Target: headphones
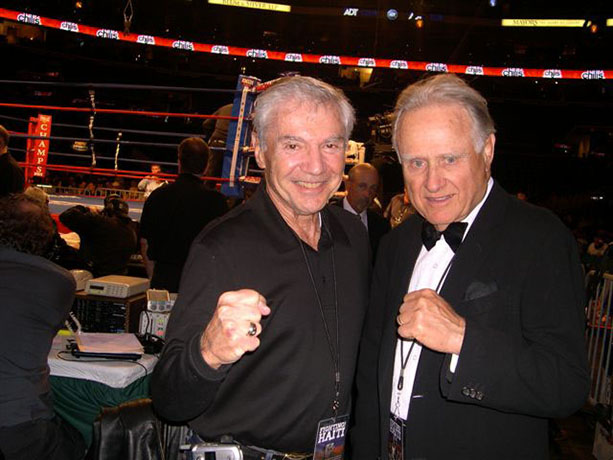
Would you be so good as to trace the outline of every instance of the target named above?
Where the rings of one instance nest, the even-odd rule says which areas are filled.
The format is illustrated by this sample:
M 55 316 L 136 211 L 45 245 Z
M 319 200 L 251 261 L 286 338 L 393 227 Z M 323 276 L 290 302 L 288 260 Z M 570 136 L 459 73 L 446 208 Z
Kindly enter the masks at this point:
M 104 213 L 109 216 L 128 217 L 129 206 L 118 194 L 112 194 L 105 197 L 104 202 Z

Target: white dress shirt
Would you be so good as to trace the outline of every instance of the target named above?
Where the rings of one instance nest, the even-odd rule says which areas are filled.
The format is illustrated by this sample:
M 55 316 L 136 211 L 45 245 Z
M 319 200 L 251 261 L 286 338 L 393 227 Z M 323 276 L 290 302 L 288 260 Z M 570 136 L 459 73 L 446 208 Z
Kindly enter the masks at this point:
M 442 236 L 429 251 L 423 245 L 417 259 L 409 285 L 408 292 L 427 288 L 432 289 L 441 288 L 448 271 L 448 267 L 453 257 L 454 253 Z M 395 354 L 391 404 L 390 409 L 392 413 L 403 420 L 407 419 L 410 404 L 412 397 L 419 397 L 412 395 L 413 387 L 422 347 L 416 341 L 411 349 L 412 341 L 404 341 L 403 347 L 406 360 L 407 353 L 411 350 L 404 374 L 403 390 L 398 390 L 398 382 L 401 371 L 401 339 L 398 339 Z M 489 178 L 487 189 L 483 198 L 462 222 L 466 222 L 468 225 L 464 234 L 464 239 L 469 231 L 484 202 L 489 195 L 493 185 L 493 179 Z M 453 354 L 449 369 L 454 373 L 457 365 L 458 355 Z

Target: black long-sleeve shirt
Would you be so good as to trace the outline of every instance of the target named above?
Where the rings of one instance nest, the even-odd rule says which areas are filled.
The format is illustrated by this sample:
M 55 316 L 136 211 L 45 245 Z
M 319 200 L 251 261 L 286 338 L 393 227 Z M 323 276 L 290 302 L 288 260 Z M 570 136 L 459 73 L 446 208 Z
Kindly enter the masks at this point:
M 252 199 L 206 228 L 195 240 L 185 267 L 177 301 L 168 326 L 166 348 L 153 374 L 152 393 L 155 407 L 162 416 L 179 421 L 187 421 L 203 439 L 215 440 L 228 433 L 242 443 L 285 451 L 312 452 L 318 421 L 331 416 L 334 397 L 334 366 L 319 307 L 299 240 L 283 220 L 264 190 L 259 190 Z M 328 207 L 322 211 L 323 226 L 330 231 L 331 244 L 328 248 L 321 239 L 318 253 L 307 253 L 324 308 L 329 313 L 330 281 L 331 256 L 333 251 L 338 300 L 341 388 L 339 414 L 350 411 L 350 396 L 360 333 L 367 300 L 369 269 L 368 239 L 363 225 L 341 209 Z M 223 292 L 242 288 L 254 289 L 263 295 L 272 311 L 262 322 L 261 344 L 257 350 L 244 356 L 234 364 L 214 370 L 205 363 L 200 352 L 200 338 L 215 309 L 219 295 Z M 321 266 L 312 263 L 321 256 Z M 326 313 L 327 322 L 334 316 Z
M 19 193 L 24 191 L 25 183 L 24 173 L 15 159 L 8 152 L 0 155 L 0 196 L 6 196 L 12 193 Z
M 148 241 L 147 255 L 155 264 L 151 287 L 158 289 L 166 289 L 172 292 L 177 292 L 181 274 L 192 242 L 200 232 L 208 223 L 226 212 L 227 208 L 224 197 L 218 192 L 206 189 L 201 179 L 192 174 L 182 173 L 174 183 L 158 188 L 151 193 L 144 205 L 140 223 L 140 236 Z

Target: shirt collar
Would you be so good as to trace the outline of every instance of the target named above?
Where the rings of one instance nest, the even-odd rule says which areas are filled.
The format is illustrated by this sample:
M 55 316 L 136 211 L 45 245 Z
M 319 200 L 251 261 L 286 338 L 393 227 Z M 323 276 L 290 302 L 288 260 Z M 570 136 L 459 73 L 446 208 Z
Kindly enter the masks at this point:
M 257 215 L 262 217 L 261 225 L 265 232 L 267 232 L 273 240 L 273 246 L 280 252 L 292 251 L 297 247 L 295 234 L 287 224 L 270 198 L 264 182 L 262 182 L 251 199 L 244 203 L 245 209 L 251 209 L 257 213 Z M 330 211 L 330 207 L 326 205 L 318 214 L 323 234 L 325 227 L 329 230 L 333 238 L 334 244 L 341 244 L 345 246 L 351 245 L 348 235 L 339 218 Z
M 347 196 L 346 195 L 343 199 L 343 209 L 344 209 L 350 212 L 355 215 L 357 215 L 361 217 L 366 214 L 367 211 L 365 210 L 360 213 L 357 213 L 352 207 L 349 202 L 347 198 Z
M 473 209 L 466 218 L 465 218 L 460 222 L 466 222 L 468 225 L 464 235 L 466 236 L 484 203 L 489 195 L 492 189 L 493 185 L 493 179 L 490 177 L 487 184 L 487 188 L 483 198 Z

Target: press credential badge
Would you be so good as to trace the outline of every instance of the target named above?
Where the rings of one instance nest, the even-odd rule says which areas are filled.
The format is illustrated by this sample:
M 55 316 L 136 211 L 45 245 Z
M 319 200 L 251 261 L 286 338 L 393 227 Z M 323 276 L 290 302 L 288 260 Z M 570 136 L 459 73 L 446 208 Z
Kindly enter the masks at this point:
M 342 460 L 344 451 L 345 440 L 348 421 L 348 415 L 343 415 L 337 417 L 323 420 L 319 422 L 317 433 L 313 457 L 314 460 Z

